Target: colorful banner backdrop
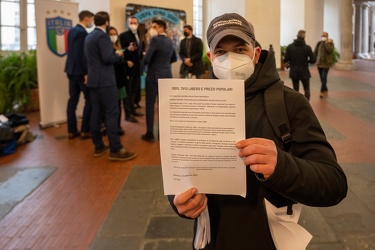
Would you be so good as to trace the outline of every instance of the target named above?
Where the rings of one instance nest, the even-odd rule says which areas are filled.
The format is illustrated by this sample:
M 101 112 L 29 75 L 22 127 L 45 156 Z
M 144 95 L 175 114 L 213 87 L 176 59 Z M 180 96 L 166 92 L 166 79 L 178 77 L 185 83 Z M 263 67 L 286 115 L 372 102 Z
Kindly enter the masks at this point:
M 40 106 L 40 127 L 42 128 L 66 122 L 66 109 L 69 96 L 69 86 L 67 77 L 64 71 L 66 59 L 67 48 L 67 36 L 69 31 L 78 20 L 78 3 L 48 0 L 35 0 L 35 9 L 37 41 L 37 57 L 38 79 Z
M 176 49 L 179 47 L 180 41 L 183 35 L 183 27 L 186 23 L 186 12 L 183 10 L 160 8 L 152 6 L 139 5 L 133 4 L 126 4 L 126 23 L 131 15 L 137 18 L 140 25 L 139 28 L 142 36 L 145 36 L 145 34 L 152 24 L 152 19 L 161 19 L 165 21 L 167 25 L 167 34 L 172 40 Z M 127 22 L 125 27 L 128 27 Z

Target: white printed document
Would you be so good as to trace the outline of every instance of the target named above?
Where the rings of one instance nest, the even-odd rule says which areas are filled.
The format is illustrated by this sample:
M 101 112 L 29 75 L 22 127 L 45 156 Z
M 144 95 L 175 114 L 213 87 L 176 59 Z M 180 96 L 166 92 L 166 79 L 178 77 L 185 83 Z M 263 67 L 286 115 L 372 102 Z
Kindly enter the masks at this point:
M 180 194 L 193 187 L 197 188 L 199 193 L 214 194 L 226 194 L 246 196 L 246 167 L 238 154 L 238 150 L 235 146 L 236 142 L 245 139 L 245 113 L 244 80 L 192 79 L 159 79 L 158 85 L 159 101 L 159 114 L 160 148 L 164 189 L 165 195 Z

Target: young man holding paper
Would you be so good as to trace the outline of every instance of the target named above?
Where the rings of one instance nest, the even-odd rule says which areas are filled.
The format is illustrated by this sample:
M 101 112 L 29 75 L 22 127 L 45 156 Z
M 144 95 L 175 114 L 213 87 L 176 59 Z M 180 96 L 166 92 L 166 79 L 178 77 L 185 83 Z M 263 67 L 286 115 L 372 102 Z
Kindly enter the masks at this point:
M 175 212 L 182 217 L 196 219 L 194 249 L 283 249 L 275 239 L 275 232 L 271 232 L 266 204 L 267 200 L 277 207 L 282 207 L 292 203 L 299 203 L 310 206 L 332 206 L 338 204 L 347 195 L 347 183 L 345 174 L 337 162 L 334 150 L 328 142 L 320 124 L 306 98 L 302 95 L 287 87 L 283 88 L 285 103 L 287 113 L 291 128 L 291 148 L 286 152 L 283 142 L 274 132 L 265 110 L 264 91 L 281 80 L 277 72 L 273 53 L 255 46 L 255 36 L 253 27 L 240 15 L 233 13 L 228 13 L 217 17 L 211 21 L 207 31 L 207 37 L 210 50 L 207 54 L 212 64 L 211 78 L 218 79 L 244 79 L 245 88 L 246 138 L 236 143 L 237 148 L 246 168 L 247 196 L 243 197 L 234 195 L 208 194 L 201 193 L 194 186 L 181 194 L 168 197 Z M 295 249 L 293 239 L 284 240 L 287 245 L 287 249 Z

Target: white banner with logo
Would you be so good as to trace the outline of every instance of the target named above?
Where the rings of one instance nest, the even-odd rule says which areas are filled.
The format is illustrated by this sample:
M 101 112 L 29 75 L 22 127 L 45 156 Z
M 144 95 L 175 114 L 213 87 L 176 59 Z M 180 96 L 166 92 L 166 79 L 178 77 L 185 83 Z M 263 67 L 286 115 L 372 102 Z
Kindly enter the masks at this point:
M 40 127 L 42 128 L 61 123 L 66 122 L 67 118 L 66 112 L 69 95 L 69 85 L 67 77 L 64 71 L 66 59 L 67 47 L 67 36 L 70 29 L 75 26 L 78 20 L 78 3 L 63 1 L 41 0 L 35 0 L 35 7 L 36 26 L 37 40 L 37 56 L 38 78 L 40 105 Z

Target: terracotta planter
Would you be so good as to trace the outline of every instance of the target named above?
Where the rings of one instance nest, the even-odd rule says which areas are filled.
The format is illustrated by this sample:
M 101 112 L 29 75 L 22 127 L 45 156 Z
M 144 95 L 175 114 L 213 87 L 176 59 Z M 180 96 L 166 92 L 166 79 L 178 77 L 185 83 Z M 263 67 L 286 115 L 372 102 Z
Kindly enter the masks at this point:
M 36 89 L 30 89 L 30 104 L 26 107 L 26 111 L 30 112 L 39 111 L 39 93 L 38 88 L 34 88 Z

